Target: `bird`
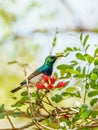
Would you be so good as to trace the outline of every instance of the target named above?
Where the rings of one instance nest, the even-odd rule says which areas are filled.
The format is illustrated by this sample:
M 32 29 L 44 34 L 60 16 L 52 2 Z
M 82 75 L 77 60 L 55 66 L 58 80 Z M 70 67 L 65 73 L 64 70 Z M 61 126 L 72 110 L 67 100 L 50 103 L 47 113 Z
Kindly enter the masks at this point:
M 35 77 L 41 74 L 46 74 L 44 75 L 51 76 L 52 75 L 53 67 L 54 64 L 56 60 L 60 57 L 62 57 L 62 55 L 56 56 L 52 55 L 48 55 L 50 56 L 47 56 L 45 60 L 43 65 L 41 66 L 27 77 L 28 83 L 30 81 Z M 25 80 L 21 82 L 19 86 L 11 90 L 12 93 L 14 93 L 21 89 L 25 86 L 26 86 L 26 78 Z

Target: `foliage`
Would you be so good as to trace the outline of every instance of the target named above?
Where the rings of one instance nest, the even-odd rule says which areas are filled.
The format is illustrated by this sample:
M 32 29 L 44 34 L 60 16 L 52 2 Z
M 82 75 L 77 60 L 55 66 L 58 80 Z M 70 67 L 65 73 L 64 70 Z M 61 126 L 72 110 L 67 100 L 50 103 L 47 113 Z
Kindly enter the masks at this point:
M 19 129 L 23 129 L 35 126 L 39 129 L 60 129 L 65 130 L 69 129 L 74 130 L 81 130 L 79 129 L 88 130 L 94 127 L 98 128 L 98 111 L 94 109 L 94 104 L 95 106 L 98 100 L 98 64 L 98 48 L 96 49 L 95 50 L 93 55 L 89 54 L 90 43 L 89 45 L 87 42 L 89 37 L 87 34 L 84 39 L 82 33 L 80 36 L 81 49 L 76 47 L 68 47 L 62 52 L 57 54 L 63 55 L 65 63 L 61 64 L 57 66 L 57 70 L 59 70 L 60 74 L 56 73 L 59 71 L 54 72 L 54 76 L 49 77 L 45 75 L 43 76 L 42 77 L 42 82 L 40 82 L 36 83 L 36 87 L 34 88 L 28 89 L 29 86 L 27 84 L 26 91 L 22 90 L 20 94 L 20 98 L 15 97 L 13 96 L 15 103 L 10 105 L 13 109 L 11 113 L 9 113 L 6 109 L 5 111 L 4 105 L 0 105 L 0 119 L 3 119 L 7 117 L 12 127 L 12 129 L 18 130 Z M 13 118 L 23 117 L 27 117 L 31 119 L 31 121 L 28 125 L 27 122 L 24 126 L 17 128 L 15 128 L 10 118 L 10 116 L 15 117 Z M 74 104 L 73 106 L 66 106 L 65 103 L 67 99 L 72 99 L 72 97 L 75 101 L 73 102 L 78 102 L 78 104 Z M 56 38 L 55 36 L 53 43 L 53 47 L 57 46 L 56 45 Z M 67 65 L 66 62 L 66 58 L 69 58 L 69 63 Z M 74 56 L 74 59 L 70 59 L 69 56 L 70 58 L 70 54 Z M 15 63 L 18 61 L 14 61 L 9 64 Z

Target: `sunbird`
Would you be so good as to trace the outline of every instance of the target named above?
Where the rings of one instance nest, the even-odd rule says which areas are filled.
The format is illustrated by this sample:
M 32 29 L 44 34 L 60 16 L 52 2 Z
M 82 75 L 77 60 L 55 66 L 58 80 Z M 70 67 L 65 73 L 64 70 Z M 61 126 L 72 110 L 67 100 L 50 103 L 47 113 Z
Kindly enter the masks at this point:
M 50 55 L 52 56 L 47 56 L 43 65 L 40 67 L 27 77 L 29 83 L 34 77 L 35 77 L 41 74 L 44 74 L 48 76 L 51 76 L 53 70 L 53 66 L 55 62 L 57 59 L 57 58 L 62 57 L 62 55 L 56 56 L 54 56 Z M 20 86 L 16 87 L 16 88 L 11 90 L 12 93 L 14 93 L 21 89 L 25 86 L 26 86 L 26 78 L 24 81 L 20 83 Z

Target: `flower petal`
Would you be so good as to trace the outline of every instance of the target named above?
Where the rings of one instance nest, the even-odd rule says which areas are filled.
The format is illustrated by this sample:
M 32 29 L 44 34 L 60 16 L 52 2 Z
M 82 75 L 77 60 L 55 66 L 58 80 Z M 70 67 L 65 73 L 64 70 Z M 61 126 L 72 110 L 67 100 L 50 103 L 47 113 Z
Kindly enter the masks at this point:
M 41 83 L 36 83 L 38 89 L 48 89 Z
M 56 79 L 53 75 L 51 78 L 50 76 L 50 83 L 53 84 L 55 83 Z
M 48 89 L 52 89 L 53 87 L 50 83 L 48 86 Z
M 62 118 L 69 119 L 69 116 L 65 115 L 62 115 Z
M 56 87 L 56 88 L 60 88 L 65 86 L 68 85 L 69 82 L 66 82 L 62 81 L 58 83 Z
M 43 75 L 42 78 L 44 81 L 44 82 L 48 83 L 48 76 L 47 75 Z

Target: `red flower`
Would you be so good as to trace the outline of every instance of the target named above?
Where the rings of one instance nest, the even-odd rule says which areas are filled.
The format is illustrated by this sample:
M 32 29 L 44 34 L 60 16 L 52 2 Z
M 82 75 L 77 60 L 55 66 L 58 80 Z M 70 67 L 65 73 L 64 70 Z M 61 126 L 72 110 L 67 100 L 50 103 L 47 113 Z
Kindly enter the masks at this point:
M 36 84 L 38 89 L 48 89 L 45 87 L 46 86 L 41 83 L 38 83 Z
M 50 83 L 48 86 L 48 89 L 52 89 L 53 87 Z
M 69 116 L 65 115 L 62 115 L 62 118 L 69 119 Z
M 58 84 L 54 86 L 55 81 L 56 83 L 56 78 L 53 76 L 49 77 L 51 76 L 48 77 L 47 75 L 43 75 L 42 78 L 42 79 L 44 82 L 43 83 L 39 82 L 36 84 L 38 89 L 48 89 L 59 88 L 64 87 L 70 82 L 66 82 L 62 81 L 58 83 Z
M 66 82 L 62 81 L 58 83 L 56 87 L 56 88 L 60 88 L 65 86 L 70 82 Z
M 47 75 L 43 75 L 42 78 L 44 81 L 44 82 L 48 83 L 48 76 Z
M 52 76 L 51 78 L 50 76 L 50 83 L 53 84 L 55 83 L 56 79 L 56 78 Z

